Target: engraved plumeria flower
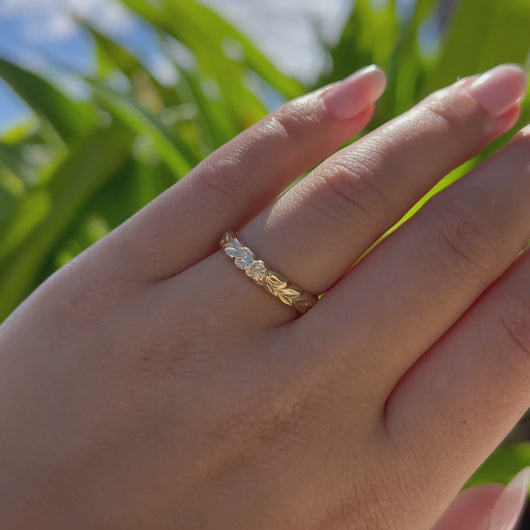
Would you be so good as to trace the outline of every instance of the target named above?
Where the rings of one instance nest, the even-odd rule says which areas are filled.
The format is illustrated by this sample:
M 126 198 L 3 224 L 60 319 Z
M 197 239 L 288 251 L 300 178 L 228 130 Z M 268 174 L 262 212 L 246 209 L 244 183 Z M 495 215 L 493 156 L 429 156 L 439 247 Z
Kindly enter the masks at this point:
M 266 277 L 267 273 L 267 269 L 265 263 L 261 260 L 255 260 L 245 271 L 246 274 L 259 284 L 262 284 Z

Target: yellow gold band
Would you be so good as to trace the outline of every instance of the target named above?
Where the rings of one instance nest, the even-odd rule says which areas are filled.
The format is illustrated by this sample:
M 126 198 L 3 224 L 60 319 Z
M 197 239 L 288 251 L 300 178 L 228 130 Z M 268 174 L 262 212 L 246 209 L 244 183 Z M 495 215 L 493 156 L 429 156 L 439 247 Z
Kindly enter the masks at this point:
M 316 303 L 317 297 L 290 282 L 280 274 L 272 270 L 261 260 L 256 258 L 255 254 L 247 247 L 242 245 L 240 241 L 236 238 L 236 233 L 230 231 L 225 233 L 220 241 L 220 245 L 226 255 L 233 259 L 236 266 L 240 269 L 259 286 L 263 288 L 269 293 L 285 304 L 293 307 L 301 313 L 305 313 L 309 309 Z

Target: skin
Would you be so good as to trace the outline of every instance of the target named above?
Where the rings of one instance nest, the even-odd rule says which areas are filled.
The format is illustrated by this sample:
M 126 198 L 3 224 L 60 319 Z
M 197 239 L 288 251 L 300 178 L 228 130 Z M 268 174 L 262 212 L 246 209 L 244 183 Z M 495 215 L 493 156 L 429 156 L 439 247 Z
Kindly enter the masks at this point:
M 519 253 L 530 235 L 530 130 L 518 132 L 507 146 L 433 200 L 351 269 L 362 253 L 438 180 L 514 125 L 519 111 L 518 103 L 495 119 L 465 91 L 472 79 L 465 79 L 428 97 L 414 108 L 344 149 L 331 154 L 366 125 L 374 108 L 368 84 L 365 88 L 366 109 L 343 121 L 330 115 L 319 91 L 286 104 L 211 155 L 186 177 L 102 240 L 50 277 L 0 326 L 0 469 L 0 527 L 6 530 L 44 528 L 89 530 L 192 529 L 301 530 L 388 529 L 487 530 L 487 515 L 503 488 L 495 484 L 471 490 L 451 503 L 468 477 L 510 430 L 528 407 L 530 371 L 530 253 Z M 219 237 L 229 228 L 240 228 L 240 240 L 306 290 L 327 294 L 303 317 L 251 284 L 218 248 Z M 321 161 L 325 160 L 291 190 L 275 200 L 288 183 Z

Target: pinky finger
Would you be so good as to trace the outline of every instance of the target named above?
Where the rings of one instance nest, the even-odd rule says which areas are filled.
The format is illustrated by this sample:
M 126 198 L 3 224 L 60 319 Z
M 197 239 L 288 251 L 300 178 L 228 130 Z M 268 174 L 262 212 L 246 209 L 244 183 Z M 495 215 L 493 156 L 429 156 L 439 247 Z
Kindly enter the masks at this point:
M 387 435 L 412 458 L 421 455 L 414 478 L 430 498 L 430 502 L 444 504 L 439 491 L 454 495 L 465 481 L 508 433 L 527 409 L 530 397 L 529 382 L 530 376 L 530 250 L 526 250 L 498 280 L 485 291 L 482 295 L 439 341 L 416 362 L 399 382 L 387 400 L 384 416 Z M 434 470 L 437 474 L 437 493 L 431 479 Z
M 515 476 L 509 484 L 505 487 L 499 484 L 485 484 L 465 490 L 458 495 L 432 530 L 514 530 L 525 503 L 530 475 L 530 468 L 525 468 Z

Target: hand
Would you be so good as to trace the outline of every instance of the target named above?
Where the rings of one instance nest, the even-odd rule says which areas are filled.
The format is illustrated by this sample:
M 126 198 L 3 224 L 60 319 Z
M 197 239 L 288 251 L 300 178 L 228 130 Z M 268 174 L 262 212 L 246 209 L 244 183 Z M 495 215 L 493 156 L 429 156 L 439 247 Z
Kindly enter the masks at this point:
M 46 281 L 0 327 L 0 465 L 0 527 L 5 530 L 59 529 L 196 529 L 295 530 L 384 529 L 425 530 L 433 526 L 469 476 L 516 423 L 528 406 L 530 373 L 530 253 L 520 252 L 530 234 L 530 128 L 519 132 L 505 148 L 438 195 L 348 272 L 357 259 L 445 174 L 474 155 L 516 122 L 525 85 L 524 73 L 514 66 L 502 66 L 480 77 L 466 78 L 433 94 L 411 110 L 329 157 L 335 150 L 365 126 L 384 87 L 384 74 L 372 66 L 334 85 L 288 103 L 211 155 L 177 184 Z M 229 228 L 239 229 L 239 238 L 271 266 L 308 291 L 327 294 L 302 316 L 255 285 L 218 249 L 219 238 Z M 327 157 L 325 161 L 279 199 L 274 200 L 290 181 Z M 483 507 L 492 506 L 502 490 L 494 486 L 484 498 Z M 499 530 L 515 516 L 510 513 L 490 530 Z

